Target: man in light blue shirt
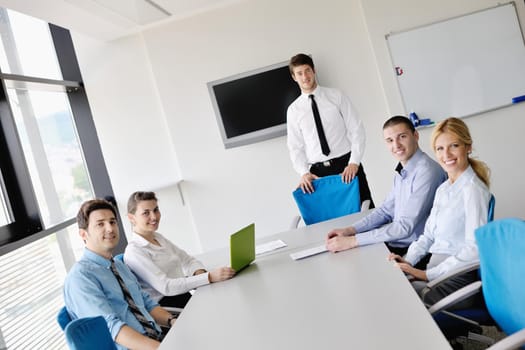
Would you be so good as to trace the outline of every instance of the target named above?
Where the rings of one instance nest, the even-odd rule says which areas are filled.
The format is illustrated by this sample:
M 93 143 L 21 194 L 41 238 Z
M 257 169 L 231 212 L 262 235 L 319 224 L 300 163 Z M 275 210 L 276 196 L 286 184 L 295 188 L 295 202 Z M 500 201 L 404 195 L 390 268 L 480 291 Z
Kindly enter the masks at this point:
M 117 246 L 119 239 L 119 233 L 116 211 L 112 204 L 104 200 L 91 200 L 84 203 L 80 209 L 77 218 L 80 235 L 85 243 L 84 255 L 73 267 L 66 278 L 64 286 L 64 299 L 67 310 L 72 319 L 97 316 L 101 315 L 105 318 L 109 330 L 116 344 L 119 349 L 133 348 L 148 349 L 156 349 L 160 344 L 157 337 L 147 337 L 146 327 L 155 334 L 161 335 L 159 324 L 170 327 L 175 318 L 151 299 L 147 293 L 143 292 L 136 278 L 126 265 L 118 259 L 113 261 L 113 249 Z M 116 269 L 127 290 L 122 287 L 111 268 L 112 262 Z M 124 296 L 127 291 L 131 297 L 134 305 L 130 305 Z M 131 309 L 136 307 L 141 315 L 137 315 Z M 142 322 L 137 318 L 142 318 Z
M 426 154 L 419 149 L 418 143 L 419 135 L 408 118 L 401 116 L 394 116 L 385 122 L 383 126 L 383 133 L 386 144 L 392 154 L 399 162 L 396 168 L 393 187 L 382 205 L 350 227 L 329 231 L 326 240 L 326 245 L 328 250 L 335 252 L 349 249 L 364 245 L 385 242 L 390 251 L 402 256 L 406 253 L 409 245 L 423 233 L 424 226 L 431 209 L 436 189 L 446 178 L 446 174 L 439 165 Z

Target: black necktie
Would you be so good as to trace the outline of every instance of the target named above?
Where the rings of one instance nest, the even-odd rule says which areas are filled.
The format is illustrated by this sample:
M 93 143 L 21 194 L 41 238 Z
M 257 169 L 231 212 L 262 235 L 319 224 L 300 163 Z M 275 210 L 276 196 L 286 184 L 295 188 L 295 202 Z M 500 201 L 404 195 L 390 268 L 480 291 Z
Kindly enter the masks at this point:
M 148 337 L 153 339 L 160 340 L 160 335 L 156 328 L 152 325 L 148 319 L 144 316 L 135 303 L 127 287 L 121 277 L 116 267 L 113 259 L 111 259 L 111 270 L 115 276 L 122 290 L 124 296 L 128 304 L 130 309 L 133 314 L 144 328 Z
M 318 108 L 313 94 L 309 95 L 309 96 L 311 100 L 311 105 L 313 113 L 317 131 L 320 142 L 322 153 L 327 156 L 329 155 L 330 151 L 323 127 Z

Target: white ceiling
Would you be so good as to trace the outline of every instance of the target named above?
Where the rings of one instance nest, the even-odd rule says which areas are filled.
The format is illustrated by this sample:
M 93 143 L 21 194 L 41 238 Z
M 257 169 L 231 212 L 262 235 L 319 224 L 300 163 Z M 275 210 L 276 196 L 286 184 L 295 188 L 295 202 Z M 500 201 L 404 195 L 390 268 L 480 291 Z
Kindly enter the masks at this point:
M 69 29 L 72 31 L 87 35 L 104 41 L 111 40 L 134 33 L 138 32 L 147 28 L 171 21 L 188 17 L 245 0 L 44 0 L 0 0 L 0 6 L 30 15 Z

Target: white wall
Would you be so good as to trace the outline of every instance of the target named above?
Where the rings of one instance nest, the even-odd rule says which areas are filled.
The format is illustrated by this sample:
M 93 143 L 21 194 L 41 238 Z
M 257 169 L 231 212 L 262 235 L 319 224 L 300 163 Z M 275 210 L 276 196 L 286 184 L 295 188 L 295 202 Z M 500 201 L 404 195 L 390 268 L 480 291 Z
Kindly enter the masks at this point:
M 439 2 L 427 0 L 365 0 L 312 2 L 306 5 L 302 1 L 252 0 L 147 30 L 143 35 L 103 44 L 75 36 L 75 42 L 108 168 L 120 205 L 124 202 L 131 191 L 150 184 L 154 189 L 180 175 L 184 180 L 183 193 L 187 203 L 182 207 L 177 189 L 169 186 L 158 191 L 164 216 L 160 231 L 192 253 L 228 245 L 227 234 L 255 220 L 258 237 L 285 230 L 297 211 L 290 194 L 298 179 L 290 164 L 284 137 L 228 150 L 223 147 L 206 86 L 206 82 L 286 60 L 298 51 L 313 54 L 321 84 L 340 88 L 351 96 L 366 126 L 368 140 L 364 161 L 375 201 L 379 204 L 389 190 L 395 162 L 383 145 L 381 125 L 390 115 L 404 113 L 390 63 L 384 34 L 495 5 L 493 0 L 446 0 Z M 525 129 L 524 104 L 467 118 L 474 138 L 475 153 L 493 169 L 493 191 L 497 196 L 496 217 L 523 216 L 525 197 L 518 178 L 524 167 L 519 161 L 520 131 Z M 431 129 L 422 129 L 420 145 L 431 155 L 428 144 Z M 518 2 L 519 12 L 523 13 L 523 3 Z
M 166 120 L 151 71 L 151 67 L 140 35 L 105 43 L 74 33 L 73 39 L 104 157 L 122 217 L 123 224 L 128 235 L 130 226 L 126 216 L 126 207 L 127 199 L 132 192 L 139 190 L 153 190 L 157 192 L 164 217 L 162 221 L 165 227 L 177 226 L 182 232 L 187 232 L 177 240 L 191 251 L 198 251 L 200 247 L 187 206 L 183 206 L 175 183 L 181 178 L 177 159 L 166 124 Z
M 312 2 L 307 5 L 302 1 L 256 0 L 245 2 L 149 30 L 144 33 L 144 38 L 168 124 L 180 161 L 185 193 L 190 205 L 196 227 L 204 250 L 227 245 L 228 234 L 255 220 L 257 236 L 286 230 L 297 210 L 291 194 L 300 176 L 292 171 L 284 137 L 234 149 L 224 150 L 206 85 L 210 81 L 287 60 L 298 52 L 312 53 L 322 84 L 340 87 L 352 97 L 367 126 L 370 138 L 376 138 L 378 126 L 384 119 L 384 106 L 377 76 L 358 1 L 338 1 Z M 373 184 L 379 177 L 371 174 Z
M 496 195 L 496 218 L 513 216 L 524 217 L 525 197 L 525 191 L 520 179 L 525 167 L 522 161 L 523 157 L 518 150 L 522 148 L 521 136 L 525 126 L 525 104 L 520 104 L 464 119 L 471 131 L 474 143 L 474 151 L 473 155 L 486 162 L 492 170 L 492 180 L 491 191 Z M 376 58 L 377 65 L 389 110 L 391 114 L 403 113 L 402 101 L 396 84 L 395 77 L 390 60 L 385 38 L 385 34 L 406 29 L 495 6 L 500 2 L 496 0 L 445 0 L 441 1 L 399 0 L 394 1 L 380 0 L 367 0 L 362 2 L 363 10 Z M 420 145 L 430 154 L 429 142 L 431 129 L 425 129 L 421 131 Z M 525 6 L 523 1 L 516 1 L 517 8 L 521 24 L 525 23 Z

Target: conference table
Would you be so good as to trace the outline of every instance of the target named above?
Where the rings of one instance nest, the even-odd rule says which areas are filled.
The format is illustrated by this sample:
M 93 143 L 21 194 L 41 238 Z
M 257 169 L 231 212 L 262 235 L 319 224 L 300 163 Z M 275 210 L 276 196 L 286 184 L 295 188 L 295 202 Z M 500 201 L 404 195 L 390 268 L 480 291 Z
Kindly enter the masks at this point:
M 449 345 L 423 304 L 400 269 L 387 260 L 388 251 L 384 244 L 371 245 L 337 253 L 324 253 L 300 260 L 292 260 L 291 253 L 322 244 L 326 234 L 332 228 L 349 226 L 365 213 L 357 213 L 351 215 L 258 239 L 257 244 L 281 239 L 288 246 L 257 256 L 254 262 L 230 280 L 198 288 L 180 316 L 161 344 L 160 350 L 192 350 L 215 349 L 242 350 L 278 349 L 450 349 Z M 208 267 L 229 266 L 229 249 L 222 249 L 198 256 Z

